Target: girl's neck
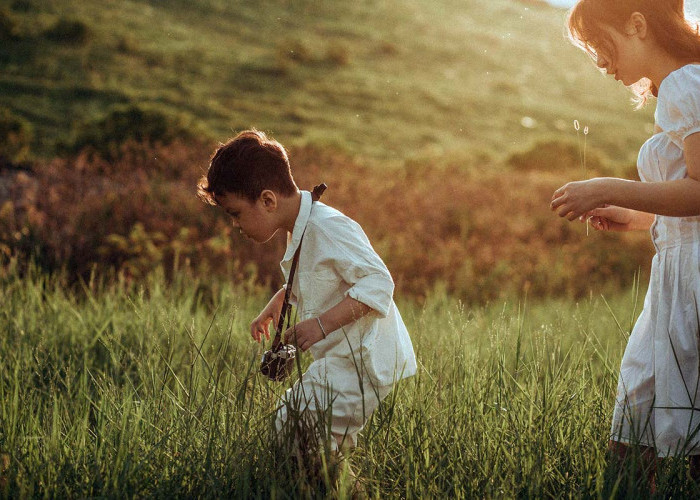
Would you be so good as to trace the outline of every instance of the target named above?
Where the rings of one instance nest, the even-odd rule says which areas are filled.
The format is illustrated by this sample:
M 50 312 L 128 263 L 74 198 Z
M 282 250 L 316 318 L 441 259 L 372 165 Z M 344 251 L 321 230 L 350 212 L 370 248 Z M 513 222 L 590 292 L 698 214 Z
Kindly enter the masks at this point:
M 657 89 L 659 88 L 663 80 L 671 73 L 690 63 L 691 61 L 684 60 L 671 56 L 666 53 L 664 53 L 653 59 L 650 66 L 648 78 L 653 82 Z

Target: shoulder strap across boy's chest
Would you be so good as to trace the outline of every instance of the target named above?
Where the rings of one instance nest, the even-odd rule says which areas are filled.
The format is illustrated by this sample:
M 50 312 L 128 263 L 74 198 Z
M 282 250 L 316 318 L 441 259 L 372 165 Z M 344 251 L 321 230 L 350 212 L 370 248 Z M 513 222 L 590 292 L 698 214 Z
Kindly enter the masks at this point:
M 294 277 L 298 263 L 300 254 L 301 246 L 303 242 L 303 233 L 293 258 L 286 287 L 284 300 L 280 315 L 274 340 L 272 346 L 273 350 L 277 348 L 281 343 L 281 336 L 284 326 L 285 318 L 289 326 L 291 313 L 291 308 L 289 304 L 289 300 L 293 283 Z M 313 188 L 312 195 L 312 203 L 318 201 L 323 193 L 327 188 L 326 183 L 321 183 Z

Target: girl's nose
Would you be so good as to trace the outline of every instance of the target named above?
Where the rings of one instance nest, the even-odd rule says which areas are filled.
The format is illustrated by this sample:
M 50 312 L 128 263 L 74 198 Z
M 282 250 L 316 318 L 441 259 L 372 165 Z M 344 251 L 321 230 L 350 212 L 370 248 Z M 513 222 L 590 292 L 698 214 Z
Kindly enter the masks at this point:
M 609 61 L 603 56 L 599 55 L 597 55 L 596 63 L 599 68 L 604 69 L 607 71 L 609 68 Z
M 606 67 L 607 63 L 607 61 L 599 55 L 598 54 L 596 61 L 596 63 L 599 68 L 603 69 Z

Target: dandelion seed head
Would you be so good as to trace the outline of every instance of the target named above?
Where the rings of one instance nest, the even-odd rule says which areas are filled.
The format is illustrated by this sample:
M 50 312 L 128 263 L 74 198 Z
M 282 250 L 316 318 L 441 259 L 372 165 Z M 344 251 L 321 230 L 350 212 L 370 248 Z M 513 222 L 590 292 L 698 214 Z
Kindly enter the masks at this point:
M 523 116 L 525 117 L 522 117 L 520 123 L 522 127 L 530 129 L 536 128 L 537 124 L 536 120 L 531 117 L 527 116 Z
M 578 120 L 574 120 L 574 127 L 576 131 L 579 131 L 580 127 L 579 121 Z
M 587 126 L 585 126 L 584 129 L 583 133 L 585 134 L 583 135 L 587 135 L 589 131 L 589 127 Z

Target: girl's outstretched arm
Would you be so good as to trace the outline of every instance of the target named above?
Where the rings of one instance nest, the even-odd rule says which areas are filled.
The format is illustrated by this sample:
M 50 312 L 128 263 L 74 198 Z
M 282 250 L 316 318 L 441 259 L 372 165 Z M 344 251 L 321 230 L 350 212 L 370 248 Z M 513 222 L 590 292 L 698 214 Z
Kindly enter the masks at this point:
M 688 173 L 688 177 L 679 180 L 658 182 L 643 182 L 612 178 L 596 178 L 584 181 L 571 182 L 557 189 L 552 198 L 551 209 L 569 220 L 574 220 L 594 209 L 612 205 L 649 213 L 668 216 L 684 217 L 700 215 L 700 132 L 686 138 L 683 144 Z

